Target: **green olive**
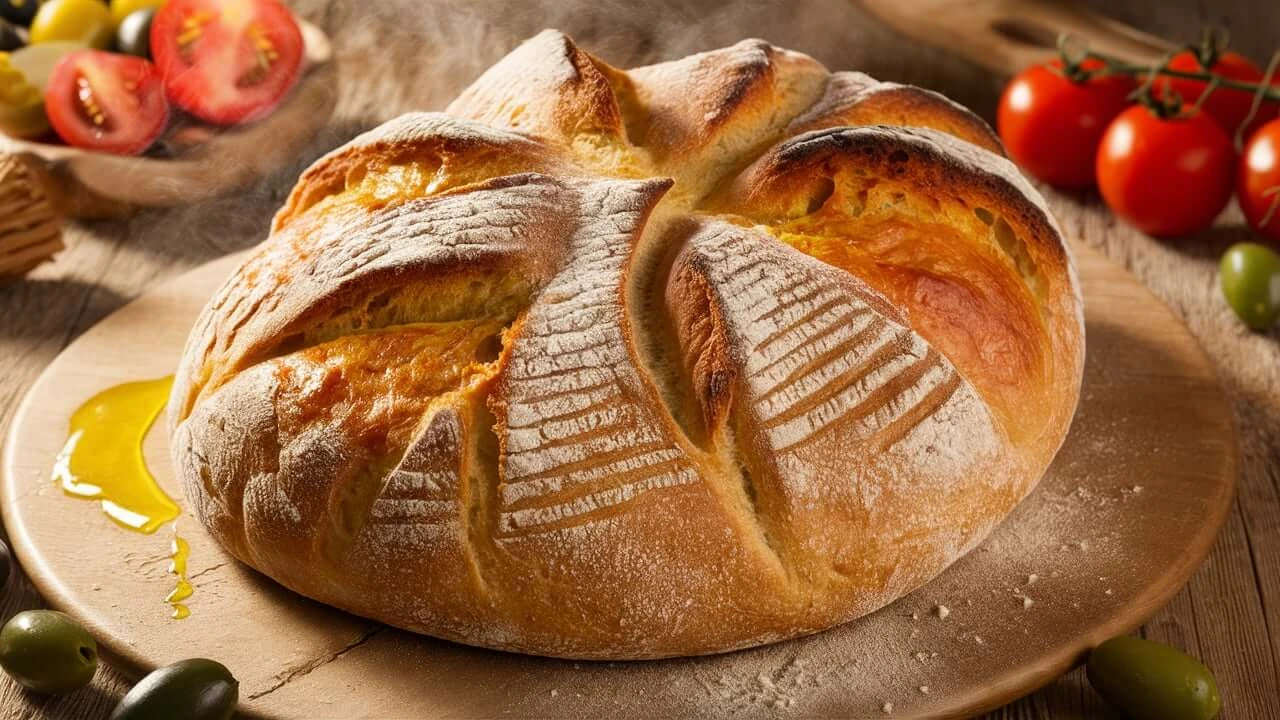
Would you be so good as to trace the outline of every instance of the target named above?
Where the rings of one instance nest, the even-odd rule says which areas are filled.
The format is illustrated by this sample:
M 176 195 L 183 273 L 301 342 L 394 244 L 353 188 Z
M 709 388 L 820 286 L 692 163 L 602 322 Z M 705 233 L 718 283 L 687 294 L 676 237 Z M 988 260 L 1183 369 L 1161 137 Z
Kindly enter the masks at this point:
M 30 690 L 43 693 L 69 692 L 89 684 L 93 679 L 98 663 L 98 655 L 95 641 L 85 629 L 65 614 L 50 610 L 28 610 L 15 615 L 0 631 L 0 666 L 19 683 Z
M 143 9 L 135 12 L 126 17 L 118 26 L 116 39 L 116 47 L 119 52 L 143 58 L 150 58 L 150 32 L 156 9 Z
M 163 6 L 167 0 L 110 0 L 110 9 L 115 25 L 121 25 L 127 17 L 141 10 L 155 10 Z
M 26 43 L 13 25 L 6 20 L 0 19 L 0 52 L 9 52 L 23 47 Z
M 50 128 L 45 110 L 44 95 L 40 88 L 29 82 L 25 74 L 12 65 L 12 55 L 0 52 L 0 132 L 16 137 L 25 138 L 34 138 L 48 132 Z
M 1221 702 L 1215 678 L 1203 664 L 1170 646 L 1134 637 L 1122 636 L 1103 643 L 1092 651 L 1087 662 L 1087 675 L 1092 686 L 1108 703 L 1132 720 L 1209 720 L 1218 714 Z
M 1228 248 L 1221 261 L 1220 268 L 1222 291 L 1227 301 L 1240 319 L 1253 329 L 1264 330 L 1272 326 L 1280 315 L 1280 255 L 1269 248 L 1255 243 L 1239 243 Z
M 108 49 L 114 37 L 115 25 L 109 8 L 98 0 L 47 0 L 40 7 L 31 25 L 30 41 L 33 45 L 51 42 L 79 42 L 97 49 Z
M 29 26 L 37 13 L 40 0 L 0 0 L 0 18 L 18 25 Z
M 186 720 L 229 720 L 233 715 L 238 699 L 238 683 L 227 668 L 218 662 L 206 659 L 188 659 L 157 669 L 145 677 L 127 693 L 110 716 L 110 720 L 169 720 L 177 717 Z

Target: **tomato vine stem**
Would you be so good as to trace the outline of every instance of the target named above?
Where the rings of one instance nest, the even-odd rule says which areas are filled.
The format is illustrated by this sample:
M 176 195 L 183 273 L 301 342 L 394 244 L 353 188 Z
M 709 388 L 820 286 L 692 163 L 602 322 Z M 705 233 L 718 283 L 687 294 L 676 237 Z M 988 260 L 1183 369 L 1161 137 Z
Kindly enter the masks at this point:
M 1145 77 L 1148 85 L 1157 77 L 1170 77 L 1201 81 L 1209 84 L 1213 89 L 1227 88 L 1245 91 L 1253 94 L 1260 100 L 1280 101 L 1280 87 L 1270 85 L 1272 68 L 1261 83 L 1252 83 L 1228 78 L 1216 73 L 1186 71 L 1169 68 L 1168 63 L 1171 56 L 1167 55 L 1155 66 L 1131 63 L 1110 55 L 1091 50 L 1074 36 L 1065 33 L 1058 36 L 1057 45 L 1063 67 L 1060 72 L 1074 82 L 1081 83 L 1095 76 L 1114 75 Z M 1216 34 L 1207 28 L 1200 46 L 1192 46 L 1202 64 L 1206 59 L 1215 62 L 1225 48 L 1227 40 L 1226 34 Z M 1100 63 L 1100 67 L 1085 68 L 1083 64 L 1090 60 Z
M 1160 76 L 1182 78 L 1210 83 L 1216 81 L 1218 88 L 1228 88 L 1260 94 L 1264 100 L 1280 101 L 1280 87 L 1270 86 L 1230 79 L 1215 73 L 1183 71 L 1166 67 L 1152 68 L 1151 66 L 1129 63 L 1107 55 L 1093 51 L 1089 51 L 1084 54 L 1084 59 L 1093 59 L 1103 63 L 1103 67 L 1093 71 L 1083 71 L 1092 75 L 1106 74 L 1132 76 L 1145 76 L 1153 73 Z

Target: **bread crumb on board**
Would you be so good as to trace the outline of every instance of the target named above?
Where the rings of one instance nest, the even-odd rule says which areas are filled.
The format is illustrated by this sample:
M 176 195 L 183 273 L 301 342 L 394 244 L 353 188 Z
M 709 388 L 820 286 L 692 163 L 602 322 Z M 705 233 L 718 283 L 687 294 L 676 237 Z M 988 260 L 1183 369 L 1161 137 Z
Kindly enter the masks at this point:
M 949 616 L 951 611 L 947 606 L 939 604 L 935 606 L 934 611 L 936 615 L 939 619 L 945 619 Z
M 894 703 L 886 701 L 883 705 L 881 709 L 883 713 L 888 714 L 892 714 L 894 711 Z

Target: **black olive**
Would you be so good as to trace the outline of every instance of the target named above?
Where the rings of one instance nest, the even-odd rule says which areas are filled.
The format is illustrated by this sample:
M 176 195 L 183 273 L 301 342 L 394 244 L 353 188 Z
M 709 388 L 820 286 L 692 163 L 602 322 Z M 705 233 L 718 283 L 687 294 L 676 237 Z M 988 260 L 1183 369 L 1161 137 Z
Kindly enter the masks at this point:
M 4 588 L 11 573 L 12 559 L 9 547 L 2 541 L 0 541 L 0 589 Z
M 39 0 L 0 0 L 0 18 L 18 25 L 29 26 L 34 18 L 39 7 Z
M 0 19 L 0 52 L 9 52 L 23 47 L 25 43 L 23 39 L 17 31 L 15 27 L 5 20 Z M 0 4 L 8 1 L 6 0 L 0 0 Z
M 121 22 L 117 31 L 116 46 L 119 52 L 143 58 L 150 59 L 150 31 L 155 12 L 153 7 L 132 12 Z
M 230 720 L 236 707 L 238 696 L 238 683 L 227 668 L 215 661 L 204 659 L 188 659 L 156 670 L 145 677 L 125 695 L 110 717 L 115 720 Z

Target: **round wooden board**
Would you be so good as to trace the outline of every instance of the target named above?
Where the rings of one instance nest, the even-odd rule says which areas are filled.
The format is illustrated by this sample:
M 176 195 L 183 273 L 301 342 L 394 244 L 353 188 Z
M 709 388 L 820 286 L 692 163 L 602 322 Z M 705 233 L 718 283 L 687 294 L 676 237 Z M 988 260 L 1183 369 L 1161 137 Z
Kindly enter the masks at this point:
M 865 619 L 804 639 L 721 656 L 636 663 L 578 663 L 489 652 L 395 631 L 300 598 L 236 563 L 218 548 L 189 514 L 179 520 L 179 531 L 191 544 L 192 616 L 183 622 L 168 619 L 167 531 L 148 537 L 119 530 L 92 504 L 63 496 L 49 478 L 73 409 L 105 386 L 171 373 L 196 314 L 237 260 L 233 257 L 210 264 L 157 289 L 113 315 L 75 341 L 37 381 L 15 416 L 3 461 L 3 516 L 18 557 L 47 601 L 84 622 L 119 663 L 141 671 L 191 655 L 217 658 L 233 669 L 241 684 L 242 710 L 251 717 L 284 718 L 520 717 L 799 716 L 884 717 L 891 704 L 893 717 L 956 717 L 991 709 L 1046 683 L 1076 663 L 1089 646 L 1139 625 L 1178 590 L 1205 556 L 1231 504 L 1237 451 L 1228 408 L 1205 354 L 1171 312 L 1133 278 L 1085 246 L 1076 247 L 1087 304 L 1088 359 L 1080 409 L 1066 444 L 1045 479 L 984 544 L 925 587 Z M 169 468 L 163 429 L 150 435 L 144 451 L 164 488 L 181 497 Z

